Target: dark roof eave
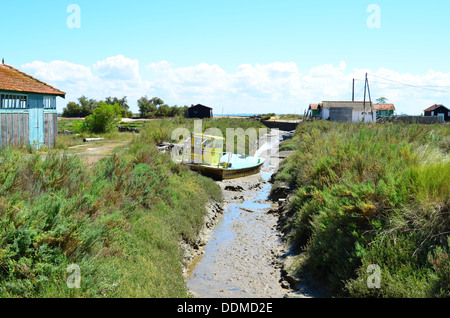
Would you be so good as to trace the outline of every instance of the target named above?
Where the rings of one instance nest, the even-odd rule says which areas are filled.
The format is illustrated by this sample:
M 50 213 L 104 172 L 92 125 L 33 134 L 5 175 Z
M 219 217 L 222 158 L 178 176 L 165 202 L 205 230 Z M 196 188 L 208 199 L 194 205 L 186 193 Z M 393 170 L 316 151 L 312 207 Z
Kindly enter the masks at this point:
M 196 104 L 198 105 L 194 105 L 187 108 L 202 107 L 210 109 L 214 109 L 211 107 L 200 104 Z

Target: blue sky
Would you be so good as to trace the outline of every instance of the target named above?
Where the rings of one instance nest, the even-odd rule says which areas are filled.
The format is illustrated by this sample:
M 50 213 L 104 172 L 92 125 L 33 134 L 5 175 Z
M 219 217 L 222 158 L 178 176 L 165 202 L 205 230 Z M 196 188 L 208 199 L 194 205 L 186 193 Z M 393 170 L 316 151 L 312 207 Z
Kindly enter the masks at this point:
M 141 96 L 158 96 L 171 105 L 207 104 L 214 108 L 215 113 L 260 112 L 300 113 L 311 103 L 330 100 L 351 98 L 351 78 L 363 79 L 365 72 L 369 73 L 373 98 L 384 96 L 396 105 L 399 113 L 417 114 L 434 103 L 450 104 L 450 68 L 448 36 L 450 29 L 447 19 L 450 3 L 446 1 L 389 1 L 373 0 L 369 1 L 231 0 L 226 1 L 186 0 L 147 1 L 137 0 L 120 1 L 48 0 L 18 0 L 2 3 L 0 26 L 2 33 L 1 57 L 5 57 L 5 62 L 41 79 L 68 93 L 67 98 L 58 102 L 59 109 L 83 94 L 89 97 L 99 99 L 109 96 L 128 96 L 129 103 L 136 112 L 136 100 Z M 80 7 L 80 28 L 69 28 L 66 21 L 73 13 L 66 10 L 71 3 Z M 366 9 L 374 3 L 381 12 L 376 17 L 380 23 L 380 28 L 369 28 L 367 21 L 375 13 Z M 356 98 L 361 97 L 362 82 L 357 81 Z M 402 86 L 398 83 L 418 86 Z

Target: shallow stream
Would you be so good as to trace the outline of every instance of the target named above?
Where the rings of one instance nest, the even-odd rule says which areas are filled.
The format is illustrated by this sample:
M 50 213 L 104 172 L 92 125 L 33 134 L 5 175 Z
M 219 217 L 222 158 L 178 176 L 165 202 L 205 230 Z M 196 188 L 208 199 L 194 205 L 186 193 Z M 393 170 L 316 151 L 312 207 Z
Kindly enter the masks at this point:
M 206 298 L 282 298 L 287 292 L 280 283 L 281 272 L 276 260 L 284 251 L 284 246 L 280 234 L 277 230 L 277 216 L 269 212 L 274 208 L 268 198 L 271 188 L 270 177 L 275 172 L 278 163 L 277 152 L 278 138 L 269 138 L 255 154 L 267 159 L 259 174 L 242 178 L 217 182 L 223 190 L 224 198 L 224 214 L 213 230 L 201 256 L 196 259 L 190 269 L 187 279 L 188 287 L 195 297 Z

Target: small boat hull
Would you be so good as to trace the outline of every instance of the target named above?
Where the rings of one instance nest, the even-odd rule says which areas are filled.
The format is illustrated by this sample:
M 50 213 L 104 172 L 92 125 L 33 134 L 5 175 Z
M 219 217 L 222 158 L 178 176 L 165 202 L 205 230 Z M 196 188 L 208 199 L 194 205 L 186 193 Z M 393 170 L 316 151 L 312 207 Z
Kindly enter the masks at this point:
M 171 151 L 173 160 L 189 166 L 192 170 L 197 171 L 205 175 L 219 180 L 237 178 L 243 177 L 259 173 L 260 170 L 266 159 L 254 157 L 248 155 L 236 154 L 229 152 L 223 152 L 224 138 L 200 134 L 191 134 L 191 136 L 184 144 L 173 146 Z
M 244 177 L 252 175 L 259 173 L 264 162 L 254 166 L 236 169 L 229 169 L 213 167 L 203 165 L 189 164 L 191 170 L 197 171 L 204 175 L 212 178 L 218 180 L 232 179 Z

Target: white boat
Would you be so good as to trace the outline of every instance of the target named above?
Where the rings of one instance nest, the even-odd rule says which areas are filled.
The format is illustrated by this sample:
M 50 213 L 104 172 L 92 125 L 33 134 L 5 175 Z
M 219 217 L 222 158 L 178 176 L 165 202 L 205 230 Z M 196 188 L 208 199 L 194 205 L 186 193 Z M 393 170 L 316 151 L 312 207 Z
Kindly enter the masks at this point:
M 189 166 L 192 170 L 197 171 L 205 175 L 219 180 L 237 178 L 255 174 L 259 172 L 265 161 L 263 158 L 240 154 L 235 154 L 227 152 L 223 152 L 224 138 L 200 134 L 190 134 L 192 136 L 181 145 L 175 145 L 172 149 L 172 157 L 175 161 Z

